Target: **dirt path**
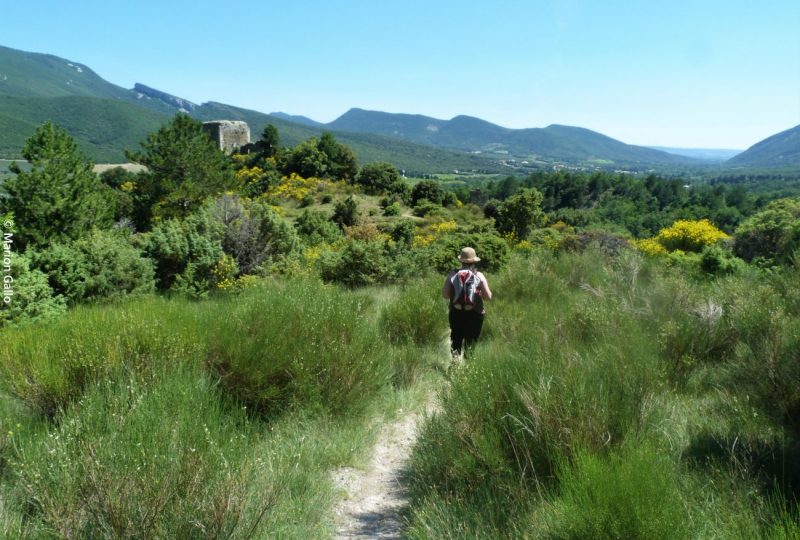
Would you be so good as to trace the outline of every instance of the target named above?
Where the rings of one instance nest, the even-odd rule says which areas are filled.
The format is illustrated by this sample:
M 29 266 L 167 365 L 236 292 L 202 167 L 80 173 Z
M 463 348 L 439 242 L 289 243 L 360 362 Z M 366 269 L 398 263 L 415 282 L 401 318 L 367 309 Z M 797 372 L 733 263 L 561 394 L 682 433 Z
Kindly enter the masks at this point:
M 335 539 L 400 539 L 403 524 L 398 514 L 409 501 L 402 479 L 407 470 L 411 452 L 423 414 L 419 412 L 406 412 L 393 422 L 386 425 L 382 428 L 366 469 L 342 468 L 333 472 L 335 485 L 343 492 L 342 499 L 334 508 L 336 530 Z M 433 409 L 430 404 L 427 409 Z

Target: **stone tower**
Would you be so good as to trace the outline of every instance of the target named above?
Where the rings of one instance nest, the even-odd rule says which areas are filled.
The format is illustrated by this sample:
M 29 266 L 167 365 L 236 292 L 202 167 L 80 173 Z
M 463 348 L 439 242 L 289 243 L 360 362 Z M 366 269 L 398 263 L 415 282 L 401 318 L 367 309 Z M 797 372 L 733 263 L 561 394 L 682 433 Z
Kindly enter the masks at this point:
M 250 142 L 250 130 L 248 124 L 242 121 L 217 120 L 203 123 L 203 128 L 227 155 Z

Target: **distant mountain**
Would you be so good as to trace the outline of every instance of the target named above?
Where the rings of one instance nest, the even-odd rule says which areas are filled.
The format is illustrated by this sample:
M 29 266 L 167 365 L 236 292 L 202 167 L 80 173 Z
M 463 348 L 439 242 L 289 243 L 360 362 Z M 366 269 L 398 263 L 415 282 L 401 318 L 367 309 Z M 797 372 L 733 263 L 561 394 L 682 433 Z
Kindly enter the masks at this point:
M 253 138 L 257 138 L 268 122 L 278 127 L 283 144 L 294 145 L 310 137 L 320 135 L 325 126 L 307 118 L 278 113 L 274 116 L 213 102 L 200 105 L 139 83 L 132 89 L 126 89 L 105 81 L 86 65 L 51 55 L 26 52 L 0 46 L 0 158 L 18 158 L 26 140 L 41 123 L 49 120 L 64 127 L 88 156 L 98 162 L 123 162 L 125 149 L 135 150 L 146 135 L 155 131 L 179 111 L 184 111 L 201 120 L 231 119 L 248 121 Z M 421 174 L 450 171 L 454 169 L 496 172 L 506 169 L 496 162 L 481 157 L 393 140 L 378 136 L 358 134 L 342 135 L 336 132 L 338 138 L 353 148 L 361 163 L 380 160 L 390 162 L 410 173 Z
M 352 147 L 361 163 L 379 160 L 388 161 L 411 173 L 449 172 L 455 169 L 491 172 L 509 171 L 513 167 L 534 168 L 559 164 L 606 167 L 672 167 L 697 162 L 685 157 L 627 144 L 584 128 L 554 125 L 544 128 L 508 129 L 474 117 L 458 116 L 450 120 L 442 120 L 420 115 L 399 114 L 353 109 L 331 123 L 321 124 L 306 117 L 277 113 L 271 115 L 214 102 L 200 105 L 139 83 L 132 89 L 125 89 L 104 80 L 86 65 L 54 56 L 0 47 L 0 149 L 0 157 L 17 157 L 24 141 L 41 122 L 49 119 L 65 127 L 89 156 L 98 161 L 122 161 L 125 149 L 135 149 L 139 142 L 179 111 L 184 111 L 201 120 L 245 120 L 250 126 L 252 137 L 257 138 L 268 122 L 277 126 L 284 144 L 291 145 L 327 130 Z
M 320 136 L 324 130 L 333 133 L 337 139 L 352 148 L 361 164 L 377 161 L 388 161 L 411 176 L 456 170 L 495 173 L 510 170 L 497 162 L 486 157 L 436 148 L 378 135 L 345 132 L 324 128 L 298 124 L 275 116 L 214 102 L 208 102 L 195 109 L 190 115 L 203 121 L 222 118 L 244 121 L 248 123 L 254 138 L 258 136 L 267 124 L 273 124 L 279 131 L 282 145 L 293 146 L 311 137 Z
M 141 99 L 143 97 L 158 100 L 162 102 L 169 107 L 176 109 L 181 112 L 189 112 L 198 107 L 198 105 L 189 101 L 149 87 L 140 83 L 135 83 L 133 91 L 138 94 L 137 98 Z
M 292 115 L 282 112 L 273 112 L 269 115 L 277 118 L 298 124 L 303 125 L 315 127 L 323 127 L 324 124 L 302 115 Z
M 37 127 L 46 121 L 50 121 L 65 128 L 85 154 L 97 162 L 125 162 L 124 149 L 135 150 L 147 134 L 155 131 L 170 119 L 169 115 L 132 104 L 123 100 L 80 96 L 38 97 L 0 96 L 0 158 L 18 158 L 27 138 L 31 136 Z
M 679 148 L 654 146 L 649 148 L 651 148 L 672 154 L 688 157 L 708 162 L 715 163 L 723 162 L 741 153 L 741 149 L 716 149 L 694 148 Z
M 47 98 L 54 97 L 77 96 L 120 100 L 164 113 L 173 113 L 173 107 L 159 100 L 113 84 L 103 79 L 86 65 L 47 54 L 26 52 L 0 46 L 0 95 L 19 97 L 38 97 Z
M 477 118 L 466 116 L 457 116 L 448 121 L 420 115 L 396 114 L 358 109 L 352 109 L 326 126 L 332 129 L 355 132 L 378 134 L 449 149 L 478 153 L 508 155 L 520 159 L 603 165 L 614 164 L 623 166 L 648 164 L 661 165 L 689 164 L 692 159 L 648 148 L 626 144 L 596 132 L 584 128 L 556 125 L 544 128 L 512 129 L 499 126 Z
M 800 125 L 769 137 L 757 143 L 726 162 L 726 165 L 735 167 L 771 168 L 800 167 Z

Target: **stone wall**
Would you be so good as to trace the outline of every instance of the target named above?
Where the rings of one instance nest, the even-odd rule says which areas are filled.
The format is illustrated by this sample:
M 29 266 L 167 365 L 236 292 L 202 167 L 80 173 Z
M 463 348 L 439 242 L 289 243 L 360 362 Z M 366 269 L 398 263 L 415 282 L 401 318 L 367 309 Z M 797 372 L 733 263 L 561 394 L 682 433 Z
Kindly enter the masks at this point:
M 203 122 L 203 128 L 212 138 L 218 145 L 220 149 L 229 154 L 250 142 L 250 129 L 246 122 L 240 121 L 218 120 L 218 121 Z

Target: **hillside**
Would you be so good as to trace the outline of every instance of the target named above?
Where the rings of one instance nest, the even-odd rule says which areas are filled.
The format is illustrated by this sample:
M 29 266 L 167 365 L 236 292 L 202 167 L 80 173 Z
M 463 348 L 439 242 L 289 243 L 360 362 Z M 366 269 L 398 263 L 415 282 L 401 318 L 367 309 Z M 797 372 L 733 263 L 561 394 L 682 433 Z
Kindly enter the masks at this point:
M 388 161 L 410 175 L 416 175 L 463 170 L 482 172 L 500 172 L 505 168 L 496 162 L 485 157 L 435 148 L 384 136 L 360 133 L 350 133 L 343 131 L 303 125 L 288 121 L 276 116 L 214 102 L 208 102 L 190 112 L 193 117 L 204 121 L 222 118 L 247 122 L 251 130 L 251 139 L 257 139 L 267 124 L 271 124 L 278 128 L 282 145 L 293 146 L 310 137 L 318 136 L 324 131 L 331 131 L 336 138 L 353 149 L 360 163 L 368 163 L 376 161 Z
M 51 120 L 65 127 L 89 156 L 98 161 L 121 161 L 125 150 L 134 148 L 145 134 L 154 130 L 178 111 L 187 111 L 200 120 L 232 119 L 248 121 L 253 139 L 258 137 L 266 124 L 271 123 L 278 127 L 284 144 L 292 145 L 328 130 L 353 148 L 361 163 L 380 160 L 392 163 L 412 175 L 458 171 L 500 172 L 513 170 L 502 161 L 514 159 L 525 168 L 558 164 L 591 167 L 669 168 L 700 165 L 700 161 L 686 156 L 627 144 L 590 130 L 578 127 L 551 125 L 544 128 L 510 129 L 477 118 L 461 115 L 446 121 L 422 115 L 399 114 L 353 109 L 326 125 L 303 116 L 280 113 L 267 114 L 215 102 L 199 105 L 139 83 L 132 91 L 106 81 L 87 66 L 48 54 L 29 53 L 0 46 L 0 97 L 6 100 L 0 112 L 0 157 L 17 157 L 24 141 L 43 120 Z M 758 166 L 787 166 L 798 155 L 780 149 L 767 151 L 759 148 Z M 731 160 L 733 166 L 747 166 Z
M 420 115 L 396 114 L 358 109 L 352 109 L 339 118 L 328 124 L 330 128 L 355 132 L 377 134 L 454 150 L 483 153 L 508 154 L 517 158 L 575 163 L 632 165 L 641 164 L 666 165 L 689 164 L 693 162 L 691 158 L 670 154 L 653 149 L 626 144 L 596 132 L 584 128 L 556 125 L 552 125 L 545 128 L 511 129 L 502 127 L 481 119 L 462 115 L 447 121 Z
M 50 121 L 65 128 L 76 141 L 80 149 L 95 162 L 125 162 L 124 149 L 137 149 L 140 141 L 168 120 L 171 116 L 120 100 L 85 96 L 33 97 L 0 96 L 0 158 L 18 158 L 27 138 L 31 136 L 37 127 L 46 121 Z
M 727 161 L 725 165 L 736 167 L 771 168 L 800 167 L 800 125 L 799 125 L 769 137 L 759 142 L 740 154 Z
M 741 153 L 742 149 L 726 149 L 704 148 L 681 148 L 653 146 L 653 149 L 673 154 L 694 158 L 703 161 L 715 163 L 723 162 Z
M 147 134 L 156 130 L 178 111 L 187 111 L 199 120 L 229 119 L 246 121 L 250 125 L 252 138 L 257 139 L 266 124 L 271 123 L 278 128 L 284 145 L 295 145 L 310 137 L 320 135 L 326 127 L 307 118 L 279 113 L 271 115 L 214 102 L 199 105 L 139 83 L 132 91 L 107 82 L 87 66 L 52 55 L 25 52 L 0 46 L 0 157 L 17 159 L 25 141 L 41 123 L 49 120 L 64 127 L 88 156 L 98 162 L 124 162 L 124 150 L 135 148 Z M 485 158 L 362 133 L 346 134 L 334 130 L 337 137 L 352 147 L 360 162 L 387 161 L 412 174 L 426 174 L 459 170 L 498 172 L 504 168 L 498 163 Z

